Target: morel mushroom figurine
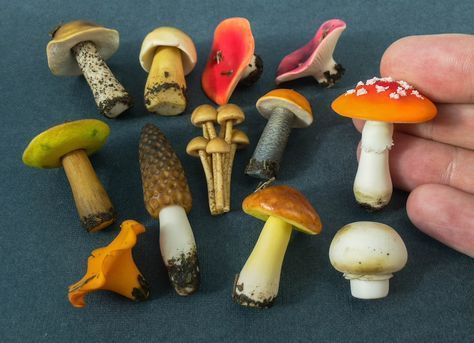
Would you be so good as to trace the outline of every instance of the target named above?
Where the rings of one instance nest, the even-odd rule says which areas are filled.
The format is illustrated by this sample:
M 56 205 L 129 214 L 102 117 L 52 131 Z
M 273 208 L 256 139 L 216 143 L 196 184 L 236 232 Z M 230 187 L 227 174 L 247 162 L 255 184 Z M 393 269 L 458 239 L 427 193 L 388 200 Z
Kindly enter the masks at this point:
M 162 115 L 176 115 L 184 112 L 187 104 L 186 95 L 186 83 L 185 76 L 189 74 L 195 67 L 197 60 L 197 53 L 192 39 L 185 33 L 177 28 L 169 27 L 159 27 L 148 34 L 145 38 L 142 45 L 139 58 L 142 68 L 149 73 L 144 94 L 146 108 L 151 112 L 155 112 Z
M 282 264 L 293 228 L 307 234 L 315 235 L 321 232 L 322 226 L 320 219 L 317 213 L 305 197 L 299 191 L 287 186 L 270 186 L 247 196 L 242 205 L 244 212 L 258 219 L 265 221 L 265 225 L 252 252 L 240 273 L 236 276 L 233 293 L 233 300 L 243 306 L 262 308 L 268 308 L 272 305 L 278 293 Z
M 359 82 L 355 88 L 338 97 L 332 104 L 332 109 L 341 116 L 366 120 L 362 134 L 360 159 L 353 189 L 356 200 L 360 205 L 369 210 L 379 210 L 383 208 L 389 203 L 393 190 L 389 167 L 389 151 L 393 145 L 392 137 L 393 131 L 393 123 L 420 123 L 430 120 L 436 116 L 437 110 L 434 104 L 405 81 L 396 81 L 389 77 L 385 78 L 375 77 L 365 82 Z
M 204 71 L 202 77 L 202 86 L 205 93 L 211 100 L 220 105 L 226 104 L 238 84 L 250 85 L 256 82 L 260 77 L 263 71 L 263 63 L 261 59 L 258 55 L 254 54 L 255 44 L 249 21 L 240 17 L 224 19 L 215 29 L 213 43 L 209 57 Z
M 79 215 L 82 226 L 89 232 L 98 231 L 112 224 L 115 219 L 115 212 L 109 197 L 97 176 L 90 162 L 88 156 L 100 149 L 105 142 L 110 132 L 109 126 L 102 121 L 91 119 L 87 119 L 64 123 L 53 127 L 36 136 L 29 144 L 23 154 L 23 162 L 29 166 L 39 168 L 54 168 L 63 167 L 69 181 Z
M 350 280 L 350 284 L 352 296 L 362 299 L 374 299 L 386 297 L 389 291 L 389 279 L 393 277 L 393 273 L 399 271 L 405 266 L 408 257 L 406 248 L 402 239 L 394 229 L 387 225 L 375 222 L 355 222 L 344 226 L 338 231 L 331 242 L 329 253 L 330 261 L 335 269 L 343 273 L 345 278 Z
M 304 96 L 290 89 L 275 89 L 260 98 L 257 102 L 256 107 L 260 114 L 268 120 L 268 121 L 256 147 L 254 153 L 245 170 L 245 174 L 258 178 L 266 180 L 276 176 L 280 167 L 280 162 L 286 146 L 292 128 L 303 128 L 309 126 L 314 121 L 310 104 Z
M 199 266 L 195 239 L 187 215 L 192 206 L 192 199 L 184 171 L 178 158 L 164 134 L 155 125 L 147 124 L 143 129 L 140 137 L 139 152 L 139 158 L 143 188 L 144 198 L 146 208 L 152 217 L 160 221 L 160 247 L 165 266 L 167 267 L 170 280 L 177 293 L 184 296 L 194 293 L 199 288 Z
M 345 30 L 347 24 L 343 21 L 338 19 L 334 19 L 324 22 L 316 33 L 313 39 L 304 46 L 288 55 L 281 61 L 277 71 L 276 84 L 304 77 L 310 76 L 316 79 L 319 84 L 326 87 L 331 87 L 341 78 L 344 72 L 344 68 L 333 60 L 333 53 L 341 33 Z
M 47 46 L 48 65 L 54 75 L 65 76 L 74 76 L 83 74 L 89 85 L 93 94 L 100 113 L 109 118 L 115 118 L 132 106 L 132 98 L 121 84 L 115 77 L 105 62 L 109 58 L 115 53 L 119 46 L 119 32 L 93 23 L 77 20 L 60 25 L 52 34 L 52 39 Z
M 70 286 L 68 295 L 70 303 L 75 307 L 85 307 L 84 298 L 88 293 L 99 290 L 109 290 L 135 301 L 141 301 L 146 300 L 149 296 L 149 287 L 147 282 L 137 267 L 133 259 L 132 250 L 136 243 L 138 235 L 146 231 L 143 225 L 133 220 L 126 220 L 121 225 L 121 231 L 117 236 L 108 246 L 94 250 L 88 258 L 88 265 L 86 274 L 80 281 L 75 284 Z

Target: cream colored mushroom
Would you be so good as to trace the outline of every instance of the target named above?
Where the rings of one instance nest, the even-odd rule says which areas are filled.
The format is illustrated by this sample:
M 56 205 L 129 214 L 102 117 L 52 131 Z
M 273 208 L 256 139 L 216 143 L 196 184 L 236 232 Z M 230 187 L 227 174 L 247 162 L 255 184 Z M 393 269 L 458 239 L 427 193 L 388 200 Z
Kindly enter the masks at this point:
M 212 154 L 213 168 L 214 184 L 216 205 L 216 209 L 218 213 L 222 213 L 224 208 L 225 191 L 224 184 L 224 174 L 222 166 L 223 155 L 230 152 L 230 145 L 226 143 L 223 139 L 219 137 L 215 137 L 209 141 L 206 147 L 206 151 L 208 154 Z

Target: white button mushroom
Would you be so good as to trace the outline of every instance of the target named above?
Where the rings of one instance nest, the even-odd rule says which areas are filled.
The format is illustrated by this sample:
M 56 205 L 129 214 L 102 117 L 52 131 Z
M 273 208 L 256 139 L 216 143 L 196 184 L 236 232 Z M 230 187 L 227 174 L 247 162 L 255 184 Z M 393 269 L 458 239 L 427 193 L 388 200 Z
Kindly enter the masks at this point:
M 389 280 L 394 273 L 402 269 L 407 261 L 407 251 L 403 240 L 395 230 L 389 226 L 381 223 L 364 221 L 347 224 L 337 232 L 331 243 L 329 253 L 330 262 L 336 270 L 344 273 L 344 277 L 350 281 L 352 296 L 362 299 L 374 299 L 386 297 L 389 291 Z

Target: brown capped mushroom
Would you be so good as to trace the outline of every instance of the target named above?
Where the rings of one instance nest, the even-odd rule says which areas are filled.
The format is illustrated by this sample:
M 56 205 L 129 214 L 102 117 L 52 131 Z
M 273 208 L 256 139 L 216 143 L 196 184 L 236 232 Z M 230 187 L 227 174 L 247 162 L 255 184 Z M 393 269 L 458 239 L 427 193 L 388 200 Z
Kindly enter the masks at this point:
M 146 208 L 152 217 L 160 220 L 160 246 L 162 257 L 167 268 L 171 283 L 179 295 L 189 295 L 195 292 L 199 286 L 199 265 L 195 240 L 187 215 L 192 206 L 192 199 L 185 174 L 180 161 L 166 138 L 159 128 L 151 124 L 147 124 L 142 130 L 139 147 L 139 158 L 145 204 Z
M 217 135 L 214 124 L 217 123 L 217 115 L 218 115 L 217 111 L 213 106 L 206 104 L 199 106 L 195 108 L 191 115 L 191 121 L 194 126 L 198 127 L 202 127 L 203 133 L 203 137 L 207 139 L 211 138 L 215 138 Z
M 77 20 L 60 25 L 52 34 L 52 39 L 47 46 L 47 52 L 48 66 L 54 75 L 65 76 L 73 76 L 83 74 L 91 89 L 100 113 L 109 118 L 115 118 L 132 106 L 132 98 L 121 84 L 115 77 L 105 62 L 110 57 L 115 53 L 119 46 L 119 32 L 93 23 Z

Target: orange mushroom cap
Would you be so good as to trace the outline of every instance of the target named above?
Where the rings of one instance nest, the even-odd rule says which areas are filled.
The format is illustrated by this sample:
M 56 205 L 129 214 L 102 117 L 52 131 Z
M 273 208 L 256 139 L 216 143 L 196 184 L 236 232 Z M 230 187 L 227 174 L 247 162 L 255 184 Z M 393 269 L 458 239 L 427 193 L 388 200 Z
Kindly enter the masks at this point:
M 331 106 L 334 111 L 342 116 L 366 120 L 387 122 L 394 123 L 418 123 L 430 120 L 436 116 L 437 112 L 436 106 L 427 98 L 419 93 L 415 88 L 404 81 L 398 80 L 394 80 L 390 77 L 384 78 L 377 78 L 375 77 L 365 82 L 359 82 L 355 88 L 348 91 L 334 100 Z

